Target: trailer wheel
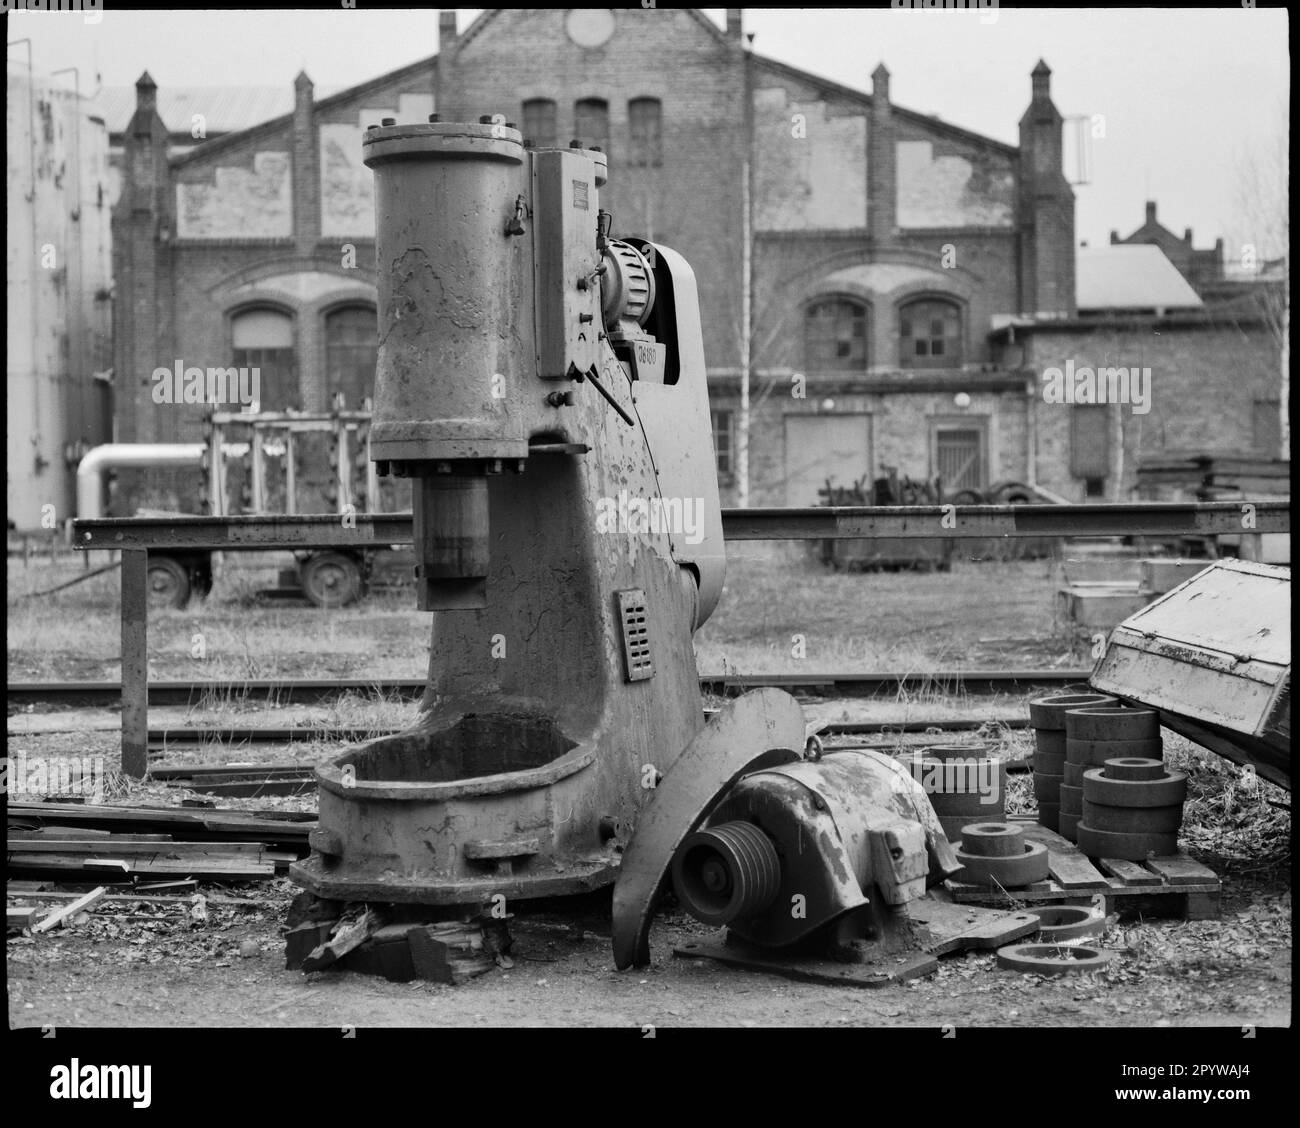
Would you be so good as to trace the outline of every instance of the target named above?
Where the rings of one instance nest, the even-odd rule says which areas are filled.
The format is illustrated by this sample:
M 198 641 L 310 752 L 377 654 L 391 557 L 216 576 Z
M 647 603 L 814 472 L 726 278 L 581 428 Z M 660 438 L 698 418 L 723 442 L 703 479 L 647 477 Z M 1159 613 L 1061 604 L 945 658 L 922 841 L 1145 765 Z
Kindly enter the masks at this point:
M 150 609 L 171 608 L 184 608 L 192 595 L 188 569 L 181 562 L 170 556 L 149 554 L 147 565 L 148 604 Z
M 356 560 L 339 553 L 326 552 L 313 555 L 301 564 L 300 575 L 303 592 L 314 605 L 325 608 L 338 608 L 354 602 L 360 595 L 362 578 L 360 568 Z

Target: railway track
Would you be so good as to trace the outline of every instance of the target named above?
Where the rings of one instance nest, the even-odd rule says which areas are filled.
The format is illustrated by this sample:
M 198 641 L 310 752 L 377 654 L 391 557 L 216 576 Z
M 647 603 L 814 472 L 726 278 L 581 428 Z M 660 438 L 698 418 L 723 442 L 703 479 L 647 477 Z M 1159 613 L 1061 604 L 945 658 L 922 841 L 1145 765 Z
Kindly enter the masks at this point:
M 1086 683 L 1091 672 L 1086 669 L 1056 670 L 992 670 L 921 672 L 835 672 L 798 674 L 705 676 L 700 679 L 701 690 L 721 697 L 760 688 L 776 687 L 797 695 L 836 698 L 868 698 L 873 696 L 931 692 L 983 696 L 1007 693 L 1024 695 L 1034 689 L 1055 690 Z M 332 701 L 347 693 L 408 701 L 420 698 L 427 684 L 423 678 L 399 679 L 285 679 L 207 682 L 159 681 L 148 684 L 148 706 L 197 706 L 214 699 L 235 699 L 282 704 L 312 704 Z M 120 682 L 10 682 L 7 687 L 8 706 L 112 707 L 121 703 Z

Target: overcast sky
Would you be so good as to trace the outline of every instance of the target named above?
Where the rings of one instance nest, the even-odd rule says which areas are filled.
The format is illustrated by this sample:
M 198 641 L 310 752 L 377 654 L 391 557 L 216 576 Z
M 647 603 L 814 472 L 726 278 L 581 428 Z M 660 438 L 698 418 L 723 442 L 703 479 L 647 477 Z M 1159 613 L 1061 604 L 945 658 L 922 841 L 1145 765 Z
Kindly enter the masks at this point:
M 1225 236 L 1230 250 L 1260 225 L 1243 218 L 1243 195 L 1277 197 L 1289 97 L 1288 15 L 1285 11 L 1238 7 L 1218 9 L 1007 9 L 994 12 L 833 9 L 749 9 L 744 18 L 757 52 L 869 92 L 871 71 L 882 59 L 891 72 L 893 102 L 1013 144 L 1029 95 L 1029 72 L 1041 56 L 1051 67 L 1053 100 L 1064 115 L 1104 115 L 1105 138 L 1093 142 L 1091 183 L 1077 187 L 1077 236 L 1104 244 L 1112 227 L 1125 235 L 1141 224 L 1147 198 L 1158 200 L 1160 221 L 1178 234 L 1192 226 L 1198 248 Z M 359 8 L 355 10 L 245 11 L 105 11 L 96 25 L 76 13 L 12 13 L 8 39 L 31 37 L 37 73 L 78 66 L 84 90 L 94 90 L 96 72 L 104 85 L 130 85 L 146 67 L 160 85 L 288 84 L 304 68 L 319 88 L 331 91 L 367 80 L 436 52 L 438 11 Z M 459 10 L 459 27 L 463 30 L 479 11 Z M 9 48 L 10 60 L 25 58 L 22 48 Z M 705 9 L 721 25 L 723 9 Z M 1269 189 L 1250 188 L 1263 178 L 1271 181 Z

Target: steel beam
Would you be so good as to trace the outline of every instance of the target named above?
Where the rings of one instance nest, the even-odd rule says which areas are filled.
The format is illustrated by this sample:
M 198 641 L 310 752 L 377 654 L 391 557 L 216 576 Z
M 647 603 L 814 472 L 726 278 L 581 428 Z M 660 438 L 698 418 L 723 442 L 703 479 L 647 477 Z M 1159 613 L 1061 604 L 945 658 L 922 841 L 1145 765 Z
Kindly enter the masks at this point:
M 1131 536 L 1136 535 L 1191 536 L 1253 532 L 1289 532 L 1289 501 L 1253 502 L 944 506 L 838 507 L 730 509 L 722 512 L 726 540 L 775 540 L 869 538 L 938 538 Z
M 836 507 L 723 509 L 723 533 L 726 540 L 792 540 L 866 538 L 941 538 L 1138 536 L 1196 536 L 1289 532 L 1289 501 L 1234 502 L 1049 505 Z M 404 514 L 360 514 L 347 519 L 337 515 L 304 515 L 90 519 L 74 521 L 75 546 L 80 549 L 181 548 L 196 550 L 264 550 L 338 547 L 369 548 L 412 543 L 412 515 Z

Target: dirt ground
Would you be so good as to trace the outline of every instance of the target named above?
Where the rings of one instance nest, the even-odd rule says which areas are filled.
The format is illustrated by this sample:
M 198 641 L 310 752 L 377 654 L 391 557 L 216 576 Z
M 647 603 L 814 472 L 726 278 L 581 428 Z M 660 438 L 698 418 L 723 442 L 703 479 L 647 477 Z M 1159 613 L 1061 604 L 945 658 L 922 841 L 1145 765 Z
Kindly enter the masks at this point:
M 15 1026 L 311 1027 L 471 1026 L 744 1027 L 794 1026 L 1023 1027 L 1062 1026 L 1286 1026 L 1291 1023 L 1289 892 L 1258 892 L 1234 881 L 1220 922 L 1118 924 L 1105 941 L 1122 952 L 1105 973 L 1048 980 L 996 968 L 991 951 L 945 957 L 936 975 L 900 985 L 869 989 L 809 984 L 672 955 L 673 946 L 718 935 L 672 908 L 661 912 L 651 933 L 653 963 L 645 970 L 615 971 L 609 944 L 608 898 L 587 898 L 563 914 L 524 915 L 512 923 L 514 968 L 493 970 L 460 986 L 394 983 L 351 972 L 286 972 L 279 929 L 293 887 L 281 880 L 274 889 L 248 890 L 267 904 L 256 910 L 210 907 L 208 923 L 113 921 L 106 915 L 57 935 L 11 939 L 8 945 L 10 1022 Z M 258 943 L 258 955 L 241 959 L 240 944 L 248 939 Z
M 104 904 L 87 918 L 51 935 L 9 937 L 7 948 L 9 1014 L 12 1026 L 205 1027 L 380 1026 L 910 1026 L 1285 1026 L 1291 1022 L 1290 796 L 1266 783 L 1246 793 L 1236 768 L 1167 734 L 1167 758 L 1192 777 L 1181 845 L 1225 879 L 1221 921 L 1120 920 L 1103 941 L 1118 955 L 1100 974 L 1046 980 L 996 968 L 992 952 L 948 956 L 930 978 L 877 989 L 810 984 L 672 955 L 675 944 L 709 939 L 712 933 L 669 905 L 662 906 L 651 935 L 653 965 L 638 972 L 613 969 L 607 894 L 519 915 L 512 923 L 514 964 L 456 987 L 392 983 L 353 972 L 286 972 L 280 928 L 295 888 L 287 880 L 203 890 L 253 898 L 255 909 L 210 906 L 207 921 L 192 920 L 186 906 Z M 949 576 L 819 574 L 785 561 L 751 560 L 733 567 L 723 608 L 696 643 L 704 669 L 752 672 L 797 669 L 784 638 L 806 636 L 806 668 L 914 669 L 1079 666 L 1087 655 L 1053 618 L 1051 564 L 961 565 Z M 150 626 L 153 677 L 412 676 L 422 672 L 429 626 L 401 600 L 376 600 L 332 615 L 309 608 L 263 608 L 236 584 L 206 606 L 159 614 Z M 117 677 L 116 579 L 111 573 L 53 597 L 21 598 L 61 576 L 10 572 L 8 674 L 13 681 Z M 31 715 L 10 718 L 8 755 L 53 756 L 102 752 L 111 770 L 121 742 L 91 718 L 76 732 L 37 732 Z M 953 698 L 938 687 L 910 698 L 856 704 L 883 720 L 1024 710 L 1024 702 Z M 331 705 L 319 723 L 395 723 L 408 708 L 381 701 Z M 160 709 L 155 723 L 286 723 L 249 715 L 244 702 L 226 701 L 181 717 Z M 181 796 L 161 785 L 118 780 L 110 800 L 177 804 Z M 981 734 L 1008 760 L 1028 752 L 1028 734 L 993 725 Z M 270 761 L 324 758 L 338 749 L 307 742 L 254 750 Z M 223 806 L 312 810 L 315 796 L 223 802 Z M 251 749 L 206 748 L 175 757 L 205 763 L 255 758 Z M 1033 807 L 1027 776 L 1009 786 L 1008 811 Z M 188 659 L 195 630 L 208 638 L 207 663 Z

